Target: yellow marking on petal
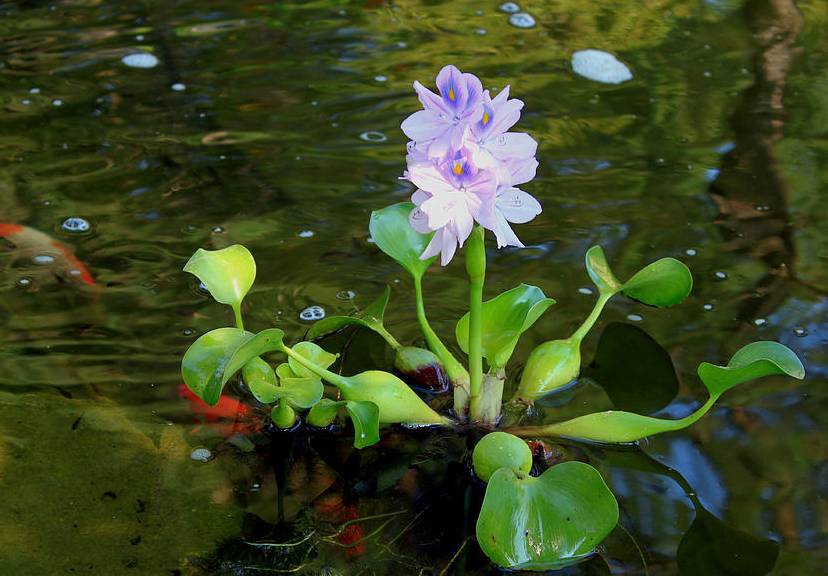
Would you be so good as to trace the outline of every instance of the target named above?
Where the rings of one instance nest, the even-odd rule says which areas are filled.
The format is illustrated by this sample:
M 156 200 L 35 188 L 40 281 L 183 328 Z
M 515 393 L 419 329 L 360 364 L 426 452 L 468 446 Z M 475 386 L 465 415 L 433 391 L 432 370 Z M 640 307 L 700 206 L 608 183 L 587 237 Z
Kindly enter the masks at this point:
M 456 97 L 453 87 L 451 87 L 449 91 L 449 98 L 451 101 L 455 101 Z
M 490 120 L 489 114 L 488 113 L 484 111 L 482 122 L 484 126 L 488 124 Z
M 457 162 L 456 162 L 452 169 L 455 175 L 459 176 L 463 174 L 463 167 L 461 163 Z

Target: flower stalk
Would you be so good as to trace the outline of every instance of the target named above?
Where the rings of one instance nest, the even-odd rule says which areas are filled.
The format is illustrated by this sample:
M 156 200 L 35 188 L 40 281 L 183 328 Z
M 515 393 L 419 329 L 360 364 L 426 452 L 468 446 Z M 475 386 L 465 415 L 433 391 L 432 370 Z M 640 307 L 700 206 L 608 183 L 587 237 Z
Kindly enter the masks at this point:
M 469 237 L 466 249 L 466 269 L 469 279 L 470 292 L 469 339 L 470 409 L 470 417 L 472 421 L 479 421 L 482 417 L 483 399 L 482 395 L 483 381 L 482 324 L 482 303 L 486 264 L 484 236 L 484 228 L 477 225 Z

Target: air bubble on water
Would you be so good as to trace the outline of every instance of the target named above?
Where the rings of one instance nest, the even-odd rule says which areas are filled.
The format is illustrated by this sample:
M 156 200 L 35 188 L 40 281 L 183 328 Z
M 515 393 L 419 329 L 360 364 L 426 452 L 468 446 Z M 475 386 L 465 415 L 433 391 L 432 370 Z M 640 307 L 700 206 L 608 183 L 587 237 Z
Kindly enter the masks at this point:
M 356 295 L 355 291 L 349 290 L 344 290 L 336 293 L 336 298 L 340 300 L 349 301 L 354 299 Z
M 639 322 L 643 320 L 643 317 L 637 314 L 629 314 L 627 317 L 628 320 L 635 322 Z
M 361 133 L 359 137 L 364 141 L 373 142 L 384 142 L 387 140 L 387 136 L 383 133 L 378 131 L 368 131 Z
M 299 315 L 299 318 L 304 321 L 313 321 L 320 320 L 324 318 L 326 313 L 323 308 L 317 305 L 313 305 L 302 310 Z
M 716 271 L 714 274 L 715 279 L 720 280 L 726 280 L 728 277 L 727 273 L 723 271 Z
M 225 231 L 223 227 L 219 226 L 215 226 L 212 230 L 212 233 L 216 234 L 220 234 L 224 232 Z
M 159 64 L 158 58 L 152 54 L 144 52 L 135 53 L 124 56 L 121 60 L 124 65 L 134 68 L 144 68 L 142 69 L 153 68 Z
M 714 308 L 713 304 L 707 303 L 703 305 L 703 309 L 706 311 L 712 311 Z
M 499 7 L 500 11 L 511 14 L 518 13 L 520 9 L 519 5 L 513 2 L 504 2 Z
M 54 99 L 53 101 L 52 99 L 52 105 L 58 107 L 62 106 L 63 103 L 62 100 L 58 99 Z
M 213 456 L 210 450 L 206 448 L 196 448 L 191 452 L 190 457 L 192 460 L 202 462 L 207 462 L 211 460 Z
M 374 77 L 375 82 L 381 82 L 379 83 L 385 82 L 387 81 L 387 77 L 383 75 L 378 75 Z
M 32 102 L 28 99 L 23 99 L 21 102 L 21 104 L 26 105 L 28 105 Z
M 761 212 L 765 212 L 770 211 L 770 206 L 764 205 L 756 205 L 755 208 L 755 210 Z
M 710 78 L 712 75 L 712 73 L 708 71 L 704 71 L 703 74 L 705 77 Z
M 76 233 L 80 233 L 89 231 L 90 227 L 90 223 L 86 220 L 80 217 L 68 217 L 61 225 L 61 227 L 64 231 Z
M 315 233 L 311 230 L 303 230 L 298 233 L 299 238 L 308 238 L 313 237 Z
M 486 29 L 482 28 L 478 28 L 475 30 L 475 34 L 482 36 L 487 34 L 488 33 Z
M 31 285 L 32 280 L 28 277 L 22 277 L 17 281 L 18 285 L 23 286 L 27 286 Z
M 48 265 L 54 263 L 55 259 L 53 256 L 46 254 L 37 255 L 32 258 L 32 262 L 37 265 Z
M 688 256 L 696 256 L 697 254 L 697 250 L 695 249 L 690 248 L 690 249 L 685 250 L 685 254 Z
M 190 336 L 194 334 L 195 332 L 195 330 L 191 328 L 185 328 L 183 329 L 182 330 L 182 334 L 185 336 Z
M 80 277 L 82 274 L 81 270 L 76 268 L 73 268 L 68 270 L 68 275 L 72 276 L 73 277 Z
M 757 326 L 762 326 L 766 324 L 767 322 L 767 320 L 763 318 L 758 318 L 754 320 L 754 324 Z
M 628 66 L 619 60 L 612 54 L 601 50 L 590 49 L 576 51 L 572 54 L 571 61 L 572 70 L 577 74 L 594 81 L 607 84 L 619 84 L 631 80 L 633 76 Z
M 139 34 L 135 36 L 135 40 L 141 42 L 139 41 L 143 41 L 145 38 L 143 34 Z
M 30 95 L 31 94 L 39 94 L 40 92 L 40 88 L 34 87 L 29 90 Z
M 179 92 L 184 91 L 186 90 L 187 86 L 183 83 L 177 82 L 179 83 L 175 83 L 170 86 L 171 90 Z
M 578 289 L 578 292 L 585 295 L 589 295 L 593 294 L 593 292 L 591 288 L 587 287 L 582 287 Z
M 800 337 L 804 337 L 808 335 L 808 333 L 807 329 L 800 327 L 798 327 L 793 330 L 795 336 Z
M 513 26 L 518 28 L 525 29 L 533 28 L 536 24 L 535 20 L 529 13 L 519 12 L 509 15 L 509 23 Z

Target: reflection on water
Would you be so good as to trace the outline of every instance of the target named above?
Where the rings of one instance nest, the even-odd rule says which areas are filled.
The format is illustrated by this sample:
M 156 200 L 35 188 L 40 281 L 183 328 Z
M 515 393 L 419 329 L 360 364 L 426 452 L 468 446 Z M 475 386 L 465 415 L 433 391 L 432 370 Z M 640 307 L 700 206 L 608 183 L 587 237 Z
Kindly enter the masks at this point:
M 593 562 L 568 570 L 572 574 L 645 573 L 708 574 L 819 574 L 828 553 L 826 422 L 826 217 L 828 95 L 827 4 L 814 0 L 583 2 L 568 0 L 504 3 L 420 1 L 143 3 L 69 1 L 0 3 L 0 119 L 0 291 L 0 490 L 0 573 L 223 573 L 261 565 L 329 573 L 490 571 L 473 542 L 470 515 L 482 495 L 463 465 L 467 439 L 427 433 L 390 433 L 381 446 L 358 454 L 343 441 L 298 436 L 294 442 L 270 442 L 259 407 L 233 401 L 208 414 L 179 394 L 179 360 L 186 347 L 205 330 L 233 319 L 180 270 L 193 250 L 245 243 L 257 257 L 259 279 L 245 306 L 253 330 L 278 325 L 296 339 L 308 328 L 308 315 L 349 313 L 393 287 L 386 323 L 402 341 L 416 340 L 409 279 L 367 240 L 369 211 L 408 197 L 411 189 L 400 180 L 405 142 L 398 125 L 416 103 L 410 83 L 431 77 L 447 61 L 476 72 L 490 85 L 518 85 L 526 103 L 523 125 L 539 142 L 539 172 L 531 191 L 546 208 L 523 232 L 527 249 L 490 252 L 488 294 L 525 282 L 540 286 L 560 304 L 521 341 L 514 358 L 525 358 L 533 345 L 570 332 L 594 303 L 581 262 L 587 247 L 600 242 L 621 277 L 658 257 L 675 256 L 690 265 L 697 286 L 685 304 L 665 312 L 614 299 L 584 350 L 588 379 L 540 408 L 539 419 L 621 405 L 683 417 L 704 394 L 693 372 L 701 360 L 721 361 L 752 339 L 778 339 L 802 356 L 810 377 L 803 383 L 771 378 L 731 391 L 709 417 L 684 433 L 655 438 L 642 449 L 656 460 L 550 445 L 554 458 L 592 458 L 620 496 L 623 523 Z M 428 306 L 436 329 L 448 337 L 465 306 L 460 265 L 428 276 Z M 572 53 L 590 49 L 608 52 L 630 68 L 633 79 L 616 85 L 595 83 L 571 72 Z M 345 369 L 390 361 L 380 345 L 350 346 Z M 613 360 L 613 333 L 634 343 L 642 369 Z M 206 462 L 191 457 L 196 449 L 211 450 Z M 263 545 L 275 542 L 302 542 L 289 548 Z

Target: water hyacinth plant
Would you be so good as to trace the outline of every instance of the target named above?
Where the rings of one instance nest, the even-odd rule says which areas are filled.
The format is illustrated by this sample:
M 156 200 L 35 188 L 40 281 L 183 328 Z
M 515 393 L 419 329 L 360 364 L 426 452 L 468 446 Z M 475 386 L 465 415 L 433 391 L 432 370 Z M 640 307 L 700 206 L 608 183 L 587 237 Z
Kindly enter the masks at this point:
M 519 187 L 532 181 L 538 166 L 535 140 L 526 133 L 512 132 L 524 103 L 511 97 L 508 86 L 493 97 L 477 77 L 448 65 L 438 73 L 435 92 L 415 81 L 414 88 L 423 107 L 402 121 L 402 130 L 409 138 L 404 176 L 415 188 L 410 200 L 372 212 L 368 228 L 375 244 L 413 277 L 416 317 L 427 349 L 400 343 L 383 324 L 390 289 L 356 315 L 323 318 L 311 327 L 304 341 L 288 346 L 283 330 L 271 328 L 255 333 L 245 330 L 240 305 L 255 278 L 256 264 L 247 249 L 237 245 L 215 251 L 198 250 L 184 268 L 202 282 L 216 301 L 233 307 L 236 326 L 218 328 L 198 337 L 183 357 L 182 372 L 186 385 L 207 404 L 216 405 L 225 385 L 237 375 L 252 398 L 269 408 L 274 427 L 291 431 L 301 422 L 322 429 L 347 416 L 353 424 L 355 448 L 362 449 L 381 441 L 382 425 L 442 426 L 463 433 L 472 425 L 490 430 L 475 447 L 470 460 L 477 477 L 487 485 L 476 528 L 478 545 L 491 560 L 505 569 L 555 569 L 590 556 L 618 521 L 618 504 L 598 471 L 587 463 L 572 461 L 538 469 L 525 439 L 560 437 L 573 441 L 609 445 L 635 442 L 648 436 L 684 428 L 699 420 L 726 391 L 743 382 L 774 374 L 804 378 L 804 367 L 792 351 L 776 342 L 755 342 L 739 350 L 724 367 L 702 362 L 697 372 L 710 397 L 699 409 L 682 419 L 663 419 L 626 411 L 606 411 L 544 426 L 523 426 L 511 416 L 507 431 L 490 431 L 502 422 L 504 384 L 510 376 L 510 360 L 520 337 L 556 303 L 538 287 L 522 284 L 484 301 L 486 231 L 493 233 L 497 248 L 523 246 L 511 225 L 529 222 L 542 211 L 539 201 Z M 670 257 L 649 264 L 623 282 L 615 276 L 600 246 L 593 246 L 585 255 L 586 272 L 599 291 L 594 309 L 573 334 L 541 344 L 529 356 L 511 403 L 511 412 L 523 410 L 543 396 L 557 392 L 577 379 L 581 371 L 581 344 L 610 298 L 620 295 L 658 309 L 679 304 L 692 290 L 692 275 L 685 265 Z M 468 310 L 459 311 L 454 337 L 466 358 L 459 358 L 432 329 L 426 314 L 423 286 L 425 274 L 438 258 L 444 267 L 463 249 L 469 288 Z M 396 374 L 377 369 L 347 376 L 336 371 L 337 354 L 318 345 L 321 338 L 352 326 L 373 330 L 394 350 Z M 450 413 L 439 414 L 408 384 L 437 394 L 451 390 L 454 404 Z M 269 362 L 275 353 L 282 359 L 277 365 Z M 632 332 L 634 341 L 647 343 Z

